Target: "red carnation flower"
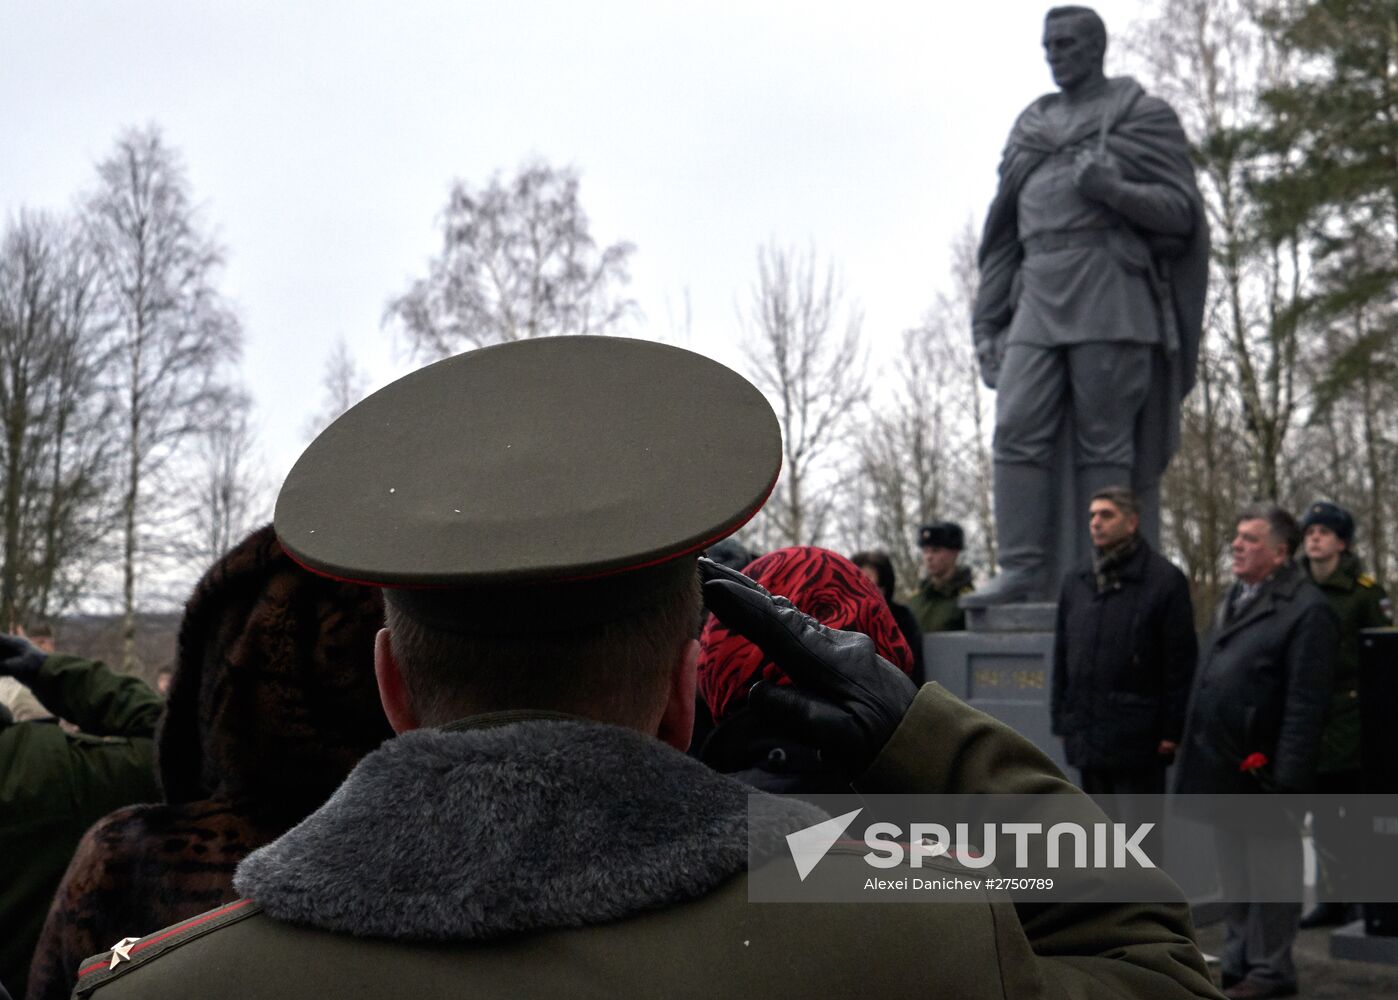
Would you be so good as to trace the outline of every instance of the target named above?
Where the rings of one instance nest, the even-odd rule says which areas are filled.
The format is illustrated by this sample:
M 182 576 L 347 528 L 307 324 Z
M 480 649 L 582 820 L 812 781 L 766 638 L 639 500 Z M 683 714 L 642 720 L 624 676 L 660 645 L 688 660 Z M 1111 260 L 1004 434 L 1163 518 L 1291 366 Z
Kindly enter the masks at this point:
M 1243 772 L 1255 772 L 1267 765 L 1269 761 L 1267 756 L 1260 752 L 1253 752 L 1245 757 L 1239 766 L 1239 770 Z

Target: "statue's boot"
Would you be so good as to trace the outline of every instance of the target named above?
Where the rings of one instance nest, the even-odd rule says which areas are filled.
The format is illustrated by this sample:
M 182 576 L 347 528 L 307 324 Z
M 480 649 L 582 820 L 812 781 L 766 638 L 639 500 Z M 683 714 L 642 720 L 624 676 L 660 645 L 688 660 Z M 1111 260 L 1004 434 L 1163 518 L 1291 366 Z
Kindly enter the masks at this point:
M 1082 523 L 1086 524 L 1091 501 L 1094 494 L 1101 490 L 1111 487 L 1122 487 L 1130 489 L 1132 485 L 1131 467 L 1123 465 L 1094 464 L 1079 466 L 1077 470 L 1077 483 L 1078 509 L 1081 513 Z
M 1052 509 L 1050 469 L 1034 464 L 996 462 L 994 469 L 994 498 L 1000 572 L 983 587 L 961 598 L 959 603 L 962 608 L 978 608 L 1045 599 L 1044 575 L 1047 547 L 1051 541 L 1050 520 Z

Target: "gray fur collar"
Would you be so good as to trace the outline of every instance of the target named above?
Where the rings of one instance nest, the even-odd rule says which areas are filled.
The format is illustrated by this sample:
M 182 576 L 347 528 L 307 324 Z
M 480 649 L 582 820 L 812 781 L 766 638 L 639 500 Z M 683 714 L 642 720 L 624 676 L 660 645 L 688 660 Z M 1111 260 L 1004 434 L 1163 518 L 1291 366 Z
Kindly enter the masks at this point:
M 700 897 L 746 867 L 748 859 L 748 799 L 753 789 L 714 771 L 652 738 L 618 727 L 567 718 L 501 719 L 493 725 L 488 717 L 469 728 L 411 731 L 366 756 L 325 805 L 279 839 L 249 855 L 238 868 L 234 887 L 276 918 L 356 935 L 419 940 L 471 940 L 530 930 L 597 923 Z M 785 834 L 825 818 L 825 814 L 803 802 L 764 796 L 755 815 L 754 844 L 763 854 L 781 851 Z

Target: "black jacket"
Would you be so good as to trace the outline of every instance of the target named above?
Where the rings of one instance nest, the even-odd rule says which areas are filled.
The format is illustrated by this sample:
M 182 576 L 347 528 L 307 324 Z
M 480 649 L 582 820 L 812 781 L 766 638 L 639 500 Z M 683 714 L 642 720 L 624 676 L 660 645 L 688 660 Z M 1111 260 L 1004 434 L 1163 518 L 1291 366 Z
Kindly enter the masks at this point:
M 714 727 L 697 755 L 701 761 L 716 771 L 726 774 L 760 790 L 780 795 L 850 794 L 852 776 L 825 760 L 818 749 L 774 731 L 747 708 L 743 706 Z
M 1165 763 L 1156 751 L 1161 740 L 1179 741 L 1183 732 L 1186 708 L 1198 653 L 1187 580 L 1179 569 L 1142 542 L 1120 569 L 1117 586 L 1100 595 L 1090 560 L 1065 577 L 1059 597 L 1054 652 L 1052 706 L 1053 733 L 1064 737 L 1067 761 L 1074 767 L 1126 771 Z
M 1278 571 L 1257 596 L 1230 621 L 1227 616 L 1231 592 L 1217 608 L 1195 680 L 1175 787 L 1177 792 L 1220 794 L 1262 791 L 1299 792 L 1312 788 L 1331 689 L 1339 638 L 1338 619 L 1324 597 L 1298 566 L 1289 563 Z M 1265 754 L 1268 764 L 1255 773 L 1242 772 L 1240 765 L 1252 752 Z
M 895 622 L 911 649 L 913 657 L 913 667 L 911 678 L 919 688 L 927 681 L 925 666 L 923 634 L 916 619 L 908 606 L 888 599 L 887 602 Z

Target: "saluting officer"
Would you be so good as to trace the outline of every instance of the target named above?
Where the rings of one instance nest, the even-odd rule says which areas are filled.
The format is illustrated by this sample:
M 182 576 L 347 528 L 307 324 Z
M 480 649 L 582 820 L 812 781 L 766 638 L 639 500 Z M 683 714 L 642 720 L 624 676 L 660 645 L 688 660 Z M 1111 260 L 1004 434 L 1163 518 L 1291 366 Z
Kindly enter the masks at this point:
M 1053 792 L 1088 819 L 1102 817 L 1028 741 L 931 684 L 919 690 L 859 635 L 827 630 L 741 576 L 695 555 L 752 517 L 774 486 L 782 452 L 777 421 L 760 391 L 716 362 L 677 348 L 621 338 L 569 337 L 513 342 L 450 358 L 408 376 L 358 404 L 324 432 L 298 461 L 280 493 L 274 522 L 284 547 L 312 571 L 384 587 L 388 625 L 376 639 L 375 666 L 385 713 L 398 735 L 366 757 L 321 810 L 241 863 L 234 883 L 245 899 L 92 958 L 80 972 L 76 996 L 245 1000 L 249 997 L 364 996 L 500 997 L 937 996 L 1213 997 L 1182 900 L 1158 872 L 1161 903 L 972 903 L 955 906 L 760 905 L 747 901 L 749 837 L 785 848 L 785 835 L 825 817 L 807 803 L 763 797 L 750 813 L 750 788 L 685 755 L 693 719 L 700 595 L 722 622 L 753 640 L 794 684 L 756 686 L 749 703 L 845 767 L 865 791 Z M 852 851 L 821 863 L 864 865 Z

